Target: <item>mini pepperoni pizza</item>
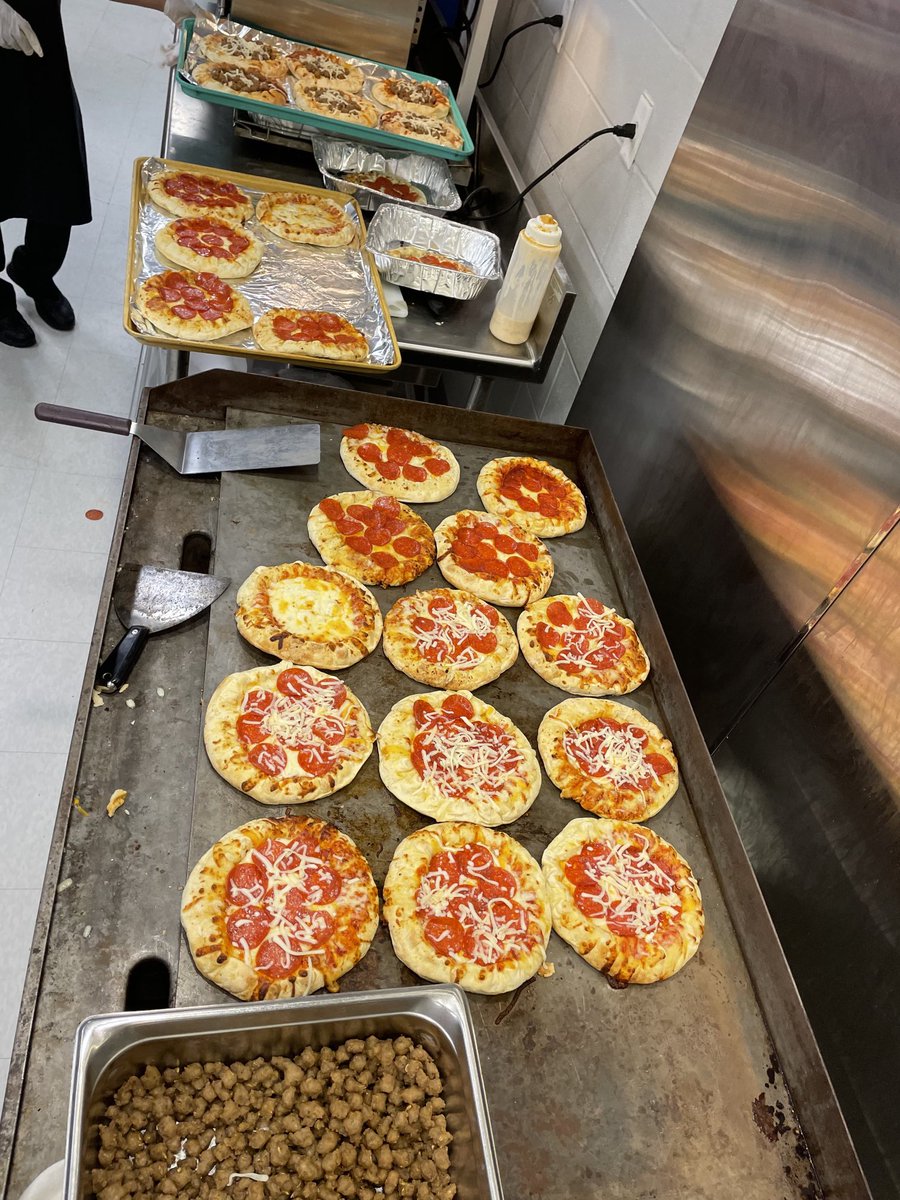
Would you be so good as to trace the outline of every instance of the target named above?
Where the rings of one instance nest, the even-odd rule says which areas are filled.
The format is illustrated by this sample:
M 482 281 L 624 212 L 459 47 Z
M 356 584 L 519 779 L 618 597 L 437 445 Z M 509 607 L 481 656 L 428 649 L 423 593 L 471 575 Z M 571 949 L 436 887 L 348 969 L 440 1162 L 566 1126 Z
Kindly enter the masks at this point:
M 562 471 L 548 463 L 529 457 L 507 457 L 490 461 L 480 471 L 477 481 L 478 491 L 487 510 L 509 518 L 522 528 L 542 537 L 555 537 L 577 531 L 585 525 L 586 505 L 582 492 Z
M 385 586 L 398 586 L 409 582 L 424 572 L 434 562 L 435 552 L 434 536 L 428 525 L 410 509 L 393 498 L 362 491 L 340 493 L 323 499 L 312 509 L 308 522 L 309 537 L 327 564 L 336 567 L 364 583 Z
M 368 358 L 368 343 L 364 334 L 346 318 L 328 311 L 279 308 L 269 310 L 260 317 L 253 327 L 254 339 L 261 349 L 286 355 L 295 354 L 361 363 Z
M 159 230 L 155 238 L 156 250 L 165 258 L 179 265 L 202 271 L 211 271 L 223 279 L 249 275 L 257 266 L 262 256 L 262 245 L 250 231 L 223 219 L 204 216 L 179 218 Z
M 521 607 L 541 597 L 547 592 L 553 577 L 553 563 L 548 551 L 538 539 L 503 517 L 473 510 L 464 510 L 440 522 L 435 531 L 438 566 L 448 582 L 472 592 L 481 599 L 505 606 Z
M 409 245 L 389 250 L 388 255 L 395 258 L 419 262 L 425 265 L 433 266 L 462 273 L 474 273 L 473 267 L 463 261 L 431 249 Z
M 531 604 L 521 613 L 517 625 L 518 638 L 524 655 L 530 666 L 543 678 L 560 689 L 579 695 L 596 696 L 625 694 L 634 690 L 647 678 L 651 666 L 632 622 L 598 600 L 577 594 L 546 597 Z
M 552 924 L 545 883 L 538 864 L 523 846 L 502 832 L 465 822 L 449 822 L 421 828 L 402 841 L 395 851 L 384 885 L 384 912 L 395 952 L 404 964 L 425 980 L 456 983 L 469 991 L 488 994 L 508 992 L 532 978 L 543 965 Z
M 439 820 L 474 820 L 489 827 L 513 822 L 529 809 L 540 790 L 541 776 L 537 758 L 528 740 L 508 718 L 469 692 L 437 692 L 403 698 L 394 705 L 378 729 L 379 769 L 384 785 L 407 806 Z
M 411 502 L 428 503 L 440 501 L 451 495 L 458 485 L 460 476 L 459 464 L 452 452 L 437 442 L 409 430 L 371 423 L 364 423 L 345 429 L 340 448 L 341 458 L 348 472 L 357 480 L 373 491 Z
M 376 648 L 382 631 L 382 617 L 377 603 L 368 589 L 345 573 L 335 569 L 302 562 L 257 567 L 237 591 L 236 624 L 243 637 L 263 651 L 299 665 L 310 665 L 326 670 L 345 668 L 361 660 Z
M 443 588 L 413 593 L 398 600 L 384 618 L 384 652 L 393 665 L 413 679 L 433 687 L 472 691 L 494 680 L 515 662 L 519 650 L 511 626 L 497 610 L 471 593 L 459 590 Z
M 538 746 L 547 774 L 565 798 L 574 799 L 585 809 L 603 817 L 633 821 L 644 821 L 659 812 L 677 790 L 679 777 L 677 762 L 670 742 L 655 725 L 637 710 L 611 701 L 597 699 L 571 698 L 557 705 L 544 716 L 538 732 Z
M 682 968 L 695 954 L 704 931 L 704 914 L 699 887 L 688 864 L 670 844 L 645 827 L 622 821 L 582 818 L 571 821 L 544 851 L 542 862 L 556 932 L 590 964 L 620 985 L 650 983 L 668 978 Z
M 203 975 L 241 1000 L 281 999 L 310 994 L 325 985 L 331 986 L 365 956 L 377 929 L 379 916 L 378 894 L 369 866 L 351 839 L 326 822 L 302 815 L 252 821 L 226 834 L 203 855 L 190 874 L 182 896 L 181 918 L 194 962 Z
M 248 327 L 252 324 L 252 312 L 246 299 L 225 281 L 212 272 L 164 271 L 140 283 L 135 301 L 138 311 L 159 330 L 180 339 L 195 341 L 208 341 L 218 339 Z
M 213 767 L 234 787 L 264 804 L 302 803 L 332 794 L 352 781 L 371 753 L 374 737 L 367 713 L 360 701 L 341 681 L 314 668 L 282 663 L 228 675 L 216 688 L 210 700 L 204 726 L 204 744 Z
M 353 183 L 400 201 L 420 205 L 428 205 L 428 198 L 421 188 L 400 176 L 376 170 L 346 172 L 342 177 L 346 182 Z
M 148 183 L 148 196 L 160 208 L 177 216 L 221 218 L 240 223 L 253 216 L 253 203 L 250 197 L 229 181 L 208 175 L 184 171 L 166 171 L 155 175 Z

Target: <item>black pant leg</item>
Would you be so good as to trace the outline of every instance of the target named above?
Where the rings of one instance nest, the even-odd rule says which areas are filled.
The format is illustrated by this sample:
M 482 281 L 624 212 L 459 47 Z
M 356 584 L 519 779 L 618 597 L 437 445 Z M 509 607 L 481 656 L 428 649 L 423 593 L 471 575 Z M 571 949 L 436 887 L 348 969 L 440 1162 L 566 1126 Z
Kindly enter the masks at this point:
M 11 284 L 4 279 L 0 279 L 0 317 L 11 315 L 16 309 L 16 296 L 15 291 Z M 0 227 L 0 272 L 4 269 L 6 264 L 5 253 L 2 236 L 2 227 Z
M 15 272 L 30 292 L 38 293 L 49 284 L 62 265 L 68 248 L 71 231 L 71 225 L 50 223 L 29 219 L 26 225 L 24 244 L 14 252 Z

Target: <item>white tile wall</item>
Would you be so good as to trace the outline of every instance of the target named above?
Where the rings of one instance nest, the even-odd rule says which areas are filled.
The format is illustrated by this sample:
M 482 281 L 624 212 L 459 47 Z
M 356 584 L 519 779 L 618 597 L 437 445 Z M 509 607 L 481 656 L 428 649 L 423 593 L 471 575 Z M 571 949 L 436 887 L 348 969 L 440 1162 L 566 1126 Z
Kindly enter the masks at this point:
M 512 40 L 495 82 L 483 94 L 527 181 L 597 128 L 631 121 L 641 93 L 648 93 L 655 107 L 631 170 L 620 160 L 618 139 L 608 135 L 587 146 L 534 191 L 540 208 L 555 214 L 564 231 L 563 261 L 579 293 L 560 348 L 543 387 L 496 384 L 489 407 L 564 422 L 734 6 L 734 0 L 574 0 L 558 54 L 553 44 L 553 29 L 540 26 L 527 30 Z M 498 10 L 485 72 L 492 68 L 504 35 L 523 22 L 562 11 L 562 0 L 512 0 Z

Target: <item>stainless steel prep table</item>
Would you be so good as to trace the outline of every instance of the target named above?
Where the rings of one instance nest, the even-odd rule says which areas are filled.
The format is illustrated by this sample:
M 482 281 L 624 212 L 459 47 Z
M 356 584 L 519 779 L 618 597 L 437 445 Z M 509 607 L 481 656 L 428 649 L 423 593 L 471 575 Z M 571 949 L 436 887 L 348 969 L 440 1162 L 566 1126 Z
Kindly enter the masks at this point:
M 224 783 L 200 749 L 203 699 L 224 674 L 269 660 L 241 640 L 231 616 L 234 591 L 252 566 L 301 556 L 315 561 L 304 528 L 308 510 L 322 495 L 353 486 L 337 456 L 341 427 L 374 415 L 449 442 L 463 465 L 463 481 L 453 498 L 422 509 L 431 524 L 458 508 L 476 505 L 476 470 L 500 448 L 548 456 L 578 479 L 591 503 L 586 529 L 551 544 L 558 591 L 593 590 L 635 619 L 653 665 L 649 681 L 629 697 L 671 735 L 682 766 L 682 789 L 652 824 L 689 859 L 703 887 L 708 930 L 695 960 L 672 981 L 615 991 L 553 934 L 548 952 L 556 973 L 503 997 L 471 997 L 507 1197 L 691 1200 L 810 1200 L 823 1195 L 861 1200 L 868 1194 L 814 1041 L 589 435 L 581 430 L 477 413 L 464 420 L 445 407 L 215 370 L 145 392 L 140 415 L 168 428 L 239 427 L 291 418 L 322 420 L 323 456 L 319 468 L 183 478 L 134 442 L 53 841 L 20 1019 L 0 1140 L 0 1177 L 11 1200 L 34 1175 L 62 1153 L 66 1089 L 75 1025 L 91 1012 L 122 1009 L 130 970 L 152 957 L 169 966 L 174 1003 L 230 1002 L 197 973 L 179 933 L 179 900 L 184 881 L 197 856 L 220 834 L 267 811 Z M 232 588 L 209 614 L 150 641 L 127 692 L 92 708 L 90 686 L 97 655 L 121 634 L 109 601 L 117 563 L 132 560 L 175 566 L 185 534 L 207 530 L 214 541 L 214 570 L 231 576 Z M 334 820 L 358 842 L 381 885 L 396 842 L 426 821 L 383 790 L 374 755 L 348 789 L 309 806 L 310 813 Z M 534 739 L 542 713 L 561 697 L 522 661 L 481 693 Z M 397 697 L 422 689 L 390 667 L 380 648 L 346 675 L 377 724 Z M 508 830 L 536 854 L 579 810 L 545 780 L 535 806 Z M 416 984 L 380 930 L 367 957 L 341 983 L 347 989 Z M 105 802 L 117 786 L 130 791 L 126 805 L 110 820 Z M 392 588 L 378 595 L 384 611 L 402 591 Z M 434 567 L 411 587 L 442 582 Z

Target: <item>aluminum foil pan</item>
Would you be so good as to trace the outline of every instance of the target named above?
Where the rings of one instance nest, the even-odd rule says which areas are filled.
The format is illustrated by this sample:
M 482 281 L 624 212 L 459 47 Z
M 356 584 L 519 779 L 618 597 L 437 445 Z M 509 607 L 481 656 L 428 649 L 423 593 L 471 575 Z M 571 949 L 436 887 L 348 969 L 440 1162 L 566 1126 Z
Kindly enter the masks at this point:
M 439 215 L 460 208 L 461 199 L 444 160 L 416 154 L 401 155 L 390 157 L 357 143 L 318 136 L 312 136 L 312 144 L 315 158 L 326 185 L 355 197 L 362 208 L 368 211 L 378 209 L 383 203 L 393 203 L 410 207 L 419 212 Z M 421 188 L 428 198 L 429 204 L 420 204 L 389 197 L 373 189 L 345 180 L 342 175 L 347 172 L 372 170 L 389 173 Z
M 369 259 L 363 249 L 363 231 L 356 206 L 349 201 L 344 210 L 357 228 L 357 238 L 347 247 L 325 248 L 292 243 L 282 239 L 251 218 L 245 224 L 263 244 L 262 262 L 250 276 L 227 281 L 248 300 L 255 320 L 272 307 L 291 307 L 331 311 L 350 320 L 365 336 L 370 347 L 366 363 L 373 368 L 389 369 L 397 363 L 396 347 Z M 158 231 L 176 218 L 153 205 L 147 191 L 150 181 L 160 172 L 181 167 L 202 172 L 208 169 L 149 157 L 141 164 L 137 218 L 135 227 L 129 301 L 131 322 L 141 334 L 164 336 L 139 311 L 134 302 L 139 285 L 151 276 L 168 269 L 179 269 L 177 265 L 160 257 L 153 242 Z M 250 328 L 212 342 L 185 342 L 185 346 L 212 352 L 224 347 L 239 348 L 260 354 Z M 268 191 L 286 190 L 284 186 L 256 187 L 246 182 L 249 177 L 214 171 L 210 173 L 230 177 L 256 202 Z M 364 368 L 365 363 L 343 364 L 335 359 L 305 359 L 340 370 L 343 366 Z
M 369 223 L 366 246 L 373 253 L 382 277 L 397 285 L 459 299 L 472 299 L 478 296 L 487 283 L 502 277 L 499 238 L 492 233 L 430 215 L 410 206 L 387 203 L 380 206 Z M 433 250 L 462 261 L 474 269 L 471 274 L 420 262 L 392 257 L 388 251 L 407 245 Z

